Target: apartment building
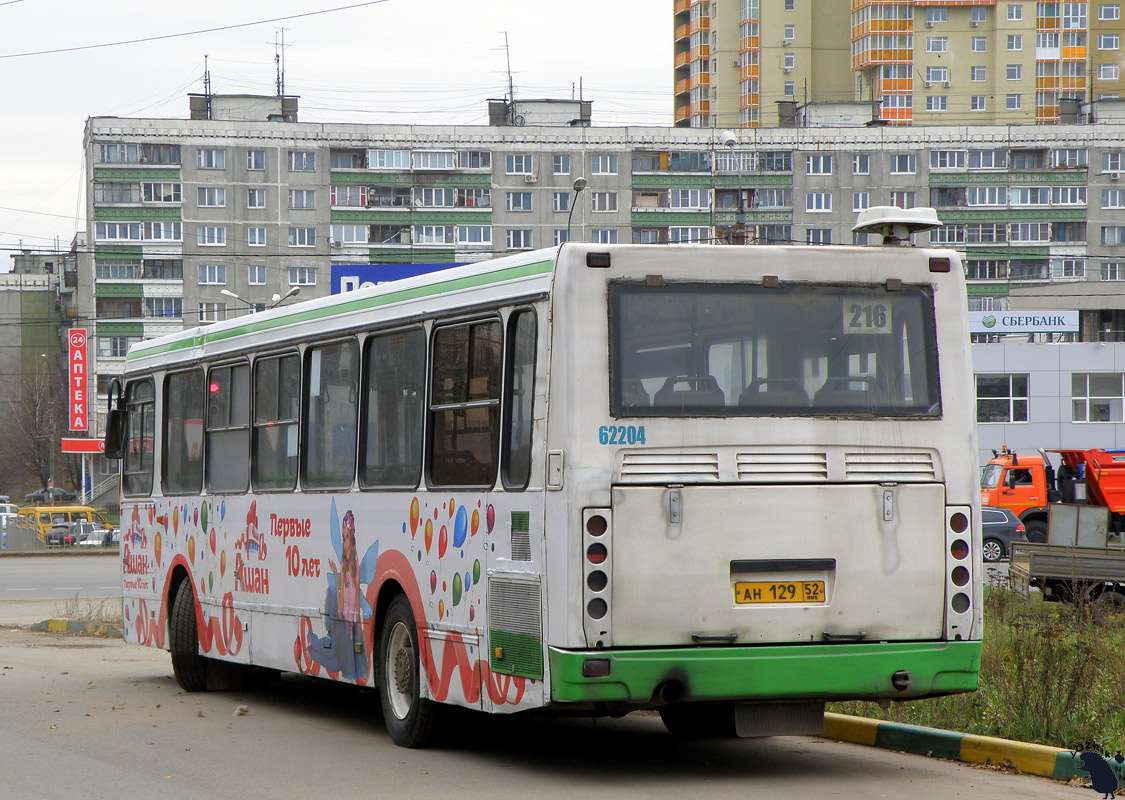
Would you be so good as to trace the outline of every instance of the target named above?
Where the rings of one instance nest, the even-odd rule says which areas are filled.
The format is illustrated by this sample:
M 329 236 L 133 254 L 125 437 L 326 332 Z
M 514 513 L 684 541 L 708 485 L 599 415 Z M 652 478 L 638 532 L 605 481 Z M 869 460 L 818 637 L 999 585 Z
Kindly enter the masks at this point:
M 842 99 L 841 94 L 876 104 L 878 119 L 893 125 L 969 125 L 1055 123 L 1069 119 L 1079 103 L 1121 97 L 1121 39 L 1123 31 L 1120 2 L 1039 2 L 1035 0 L 833 0 L 744 0 L 738 1 L 675 0 L 674 124 L 695 127 L 767 127 L 787 121 L 776 113 L 777 100 L 793 99 L 800 103 Z M 850 49 L 850 60 L 839 57 L 843 49 Z

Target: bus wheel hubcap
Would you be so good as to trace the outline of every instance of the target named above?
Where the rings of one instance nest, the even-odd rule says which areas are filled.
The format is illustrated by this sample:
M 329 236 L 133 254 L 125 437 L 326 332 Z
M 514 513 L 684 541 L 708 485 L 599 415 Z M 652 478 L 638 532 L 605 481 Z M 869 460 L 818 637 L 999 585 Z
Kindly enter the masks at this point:
M 393 713 L 399 719 L 404 719 L 410 712 L 414 697 L 414 649 L 406 625 L 398 621 L 392 630 L 388 642 L 387 664 L 388 680 L 387 693 Z

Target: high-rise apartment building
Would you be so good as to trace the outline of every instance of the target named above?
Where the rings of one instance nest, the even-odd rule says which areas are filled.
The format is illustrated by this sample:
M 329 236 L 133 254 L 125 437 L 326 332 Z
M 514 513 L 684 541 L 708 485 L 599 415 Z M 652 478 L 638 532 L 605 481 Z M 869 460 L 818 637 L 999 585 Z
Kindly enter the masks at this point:
M 777 113 L 779 99 L 801 104 L 847 99 L 873 102 L 878 118 L 889 124 L 948 125 L 1051 123 L 1072 119 L 1083 102 L 1121 96 L 1121 38 L 1124 33 L 1120 2 L 1041 2 L 1031 0 L 675 0 L 675 124 L 696 127 L 767 127 L 788 121 Z

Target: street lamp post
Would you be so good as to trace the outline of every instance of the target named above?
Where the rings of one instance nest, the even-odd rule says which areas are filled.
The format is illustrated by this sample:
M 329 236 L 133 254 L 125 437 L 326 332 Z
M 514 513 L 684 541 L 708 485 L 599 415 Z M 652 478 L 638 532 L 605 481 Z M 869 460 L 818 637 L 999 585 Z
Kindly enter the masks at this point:
M 48 438 L 49 460 L 48 499 L 50 505 L 54 505 L 54 484 L 56 436 L 54 380 L 51 372 L 50 360 L 45 352 L 39 355 L 44 359 L 47 377 L 48 393 L 47 411 L 49 423 L 49 433 Z
M 745 244 L 745 212 L 743 195 L 741 187 L 741 165 L 737 163 L 734 153 L 734 148 L 737 143 L 737 136 L 733 131 L 727 130 L 720 134 L 721 141 L 728 149 L 730 156 L 730 164 L 736 173 L 737 191 L 737 204 L 735 232 L 732 243 Z
M 573 184 L 573 192 L 570 210 L 568 215 L 567 232 L 567 240 L 569 243 L 571 236 L 571 221 L 575 207 L 578 201 L 579 194 L 587 187 L 588 183 L 584 177 L 577 177 Z

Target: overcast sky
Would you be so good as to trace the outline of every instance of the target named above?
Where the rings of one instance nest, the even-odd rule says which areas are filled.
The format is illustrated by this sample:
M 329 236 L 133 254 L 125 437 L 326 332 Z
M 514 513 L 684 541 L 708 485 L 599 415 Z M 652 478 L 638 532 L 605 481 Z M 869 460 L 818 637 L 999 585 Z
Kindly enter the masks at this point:
M 665 0 L 569 0 L 559 3 L 530 0 L 389 0 L 349 7 L 355 0 L 249 0 L 168 4 L 123 0 L 108 3 L 72 0 L 0 0 L 0 271 L 8 271 L 10 253 L 23 247 L 67 247 L 76 229 L 84 229 L 82 133 L 87 116 L 186 118 L 189 92 L 203 92 L 204 56 L 208 55 L 213 93 L 275 93 L 275 41 L 285 27 L 285 93 L 299 95 L 301 122 L 484 124 L 487 98 L 502 97 L 508 87 L 503 32 L 507 31 L 517 98 L 568 97 L 581 77 L 585 98 L 594 101 L 594 124 L 671 124 L 671 7 Z M 165 36 L 228 26 L 243 26 L 194 35 L 40 55 L 23 54 Z M 336 8 L 342 10 L 257 25 L 243 24 Z

